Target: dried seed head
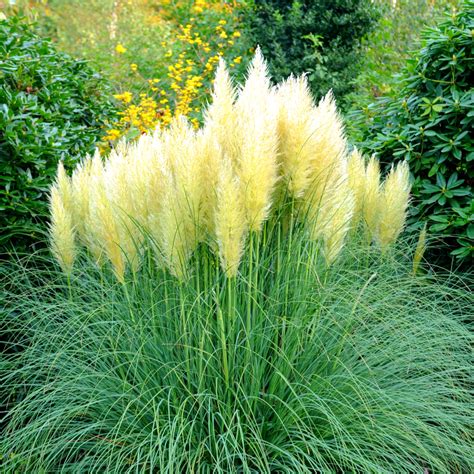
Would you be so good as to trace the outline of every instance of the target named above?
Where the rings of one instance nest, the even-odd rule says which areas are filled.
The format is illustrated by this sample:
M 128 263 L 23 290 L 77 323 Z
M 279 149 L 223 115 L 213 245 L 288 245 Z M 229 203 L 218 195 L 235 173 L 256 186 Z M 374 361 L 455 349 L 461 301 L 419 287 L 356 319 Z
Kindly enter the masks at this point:
M 73 226 L 72 215 L 68 209 L 58 182 L 52 186 L 50 193 L 50 231 L 51 249 L 54 256 L 57 260 L 65 273 L 69 274 L 72 270 L 76 255 L 75 234 Z
M 292 76 L 277 87 L 276 96 L 278 103 L 278 119 L 277 124 L 279 141 L 278 156 L 281 167 L 281 173 L 291 195 L 298 198 L 302 196 L 305 190 L 309 187 L 311 176 L 311 171 L 310 167 L 315 149 L 316 132 L 312 118 L 314 108 L 315 108 L 306 77 L 302 76 L 296 78 Z
M 346 146 L 342 121 L 337 111 L 332 93 L 330 91 L 319 103 L 317 107 L 313 109 L 312 118 L 312 128 L 315 132 L 313 143 L 314 148 L 310 165 L 310 183 L 303 197 L 303 203 L 304 215 L 317 213 L 326 193 L 332 193 L 334 188 L 345 174 L 347 164 L 345 160 Z
M 218 245 L 221 265 L 228 277 L 234 277 L 237 273 L 242 253 L 245 240 L 245 235 L 248 229 L 246 224 L 244 204 L 242 199 L 241 186 L 237 176 L 233 173 L 231 163 L 229 159 L 225 159 L 221 164 L 217 192 L 217 202 L 215 220 L 216 237 Z
M 409 202 L 410 188 L 410 181 L 409 168 L 406 162 L 399 162 L 396 167 L 391 169 L 384 183 L 380 198 L 380 218 L 377 239 L 383 251 L 397 239 L 403 229 L 405 224 L 406 212 Z
M 349 186 L 352 191 L 354 198 L 354 212 L 353 216 L 354 226 L 358 223 L 361 218 L 363 207 L 364 198 L 366 182 L 365 177 L 365 167 L 364 160 L 360 153 L 354 148 L 348 159 L 348 180 Z
M 419 234 L 418 240 L 413 259 L 413 273 L 415 276 L 418 272 L 419 267 L 427 246 L 426 244 L 427 230 L 427 226 L 425 221 L 425 223 Z
M 266 64 L 258 48 L 250 66 L 247 79 L 244 86 L 240 92 L 235 106 L 235 110 L 237 115 L 236 142 L 238 146 L 238 155 L 235 169 L 241 184 L 241 189 L 247 222 L 252 231 L 259 231 L 268 216 L 272 201 L 272 196 L 278 177 L 277 152 L 278 142 L 276 126 L 276 101 L 272 92 Z
M 365 173 L 365 191 L 363 201 L 363 218 L 368 234 L 369 239 L 372 240 L 377 235 L 380 216 L 380 166 L 378 161 L 373 155 L 368 161 Z

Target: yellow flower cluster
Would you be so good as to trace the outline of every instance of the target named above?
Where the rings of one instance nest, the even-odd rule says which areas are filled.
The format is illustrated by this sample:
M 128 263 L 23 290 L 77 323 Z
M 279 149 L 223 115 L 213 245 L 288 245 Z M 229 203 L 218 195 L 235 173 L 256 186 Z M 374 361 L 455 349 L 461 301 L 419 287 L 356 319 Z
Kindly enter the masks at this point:
M 122 54 L 126 52 L 127 51 L 125 47 L 121 44 L 117 44 L 116 49 L 115 47 L 115 51 L 119 54 Z
M 115 98 L 121 101 L 126 104 L 128 104 L 132 101 L 133 97 L 133 95 L 129 92 L 123 92 L 125 93 L 113 95 Z
M 213 74 L 221 56 L 230 57 L 230 66 L 234 67 L 242 62 L 242 55 L 231 54 L 235 50 L 242 54 L 242 49 L 236 46 L 236 42 L 241 36 L 241 32 L 235 29 L 236 21 L 231 5 L 216 1 L 195 0 L 191 9 L 191 15 L 186 23 L 178 26 L 175 37 L 170 40 L 160 42 L 164 52 L 163 57 L 170 62 L 161 78 L 147 79 L 140 75 L 140 66 L 136 63 L 130 64 L 130 69 L 136 77 L 147 85 L 148 92 L 136 95 L 128 90 L 114 96 L 122 104 L 123 109 L 119 114 L 119 121 L 111 124 L 103 139 L 111 145 L 123 136 L 132 137 L 149 131 L 158 127 L 162 128 L 169 125 L 173 117 L 186 116 L 195 128 L 198 128 L 202 119 L 200 112 L 202 103 L 207 99 Z M 116 53 L 123 54 L 127 49 L 121 44 L 117 44 Z
M 123 283 L 128 267 L 132 272 L 138 269 L 145 244 L 156 254 L 156 261 L 178 278 L 186 278 L 189 260 L 199 243 L 206 243 L 218 253 L 223 271 L 231 279 L 237 274 L 247 237 L 261 234 L 265 221 L 282 219 L 285 213 L 282 197 L 292 200 L 295 216 L 307 229 L 308 238 L 320 245 L 327 265 L 332 264 L 340 253 L 350 230 L 364 229 L 383 251 L 397 238 L 403 227 L 410 189 L 408 168 L 405 163 L 392 170 L 382 185 L 377 161 L 371 159 L 367 164 L 357 152 L 348 155 L 342 123 L 330 92 L 316 105 L 310 95 L 306 77 L 292 78 L 272 88 L 262 54 L 257 50 L 245 83 L 237 92 L 224 61 L 220 62 L 215 78 L 211 104 L 206 110 L 204 127 L 196 131 L 183 116 L 173 120 L 170 127 L 144 136 L 134 143 L 120 143 L 104 163 L 98 154 L 82 163 L 69 179 L 61 166 L 51 193 L 51 235 L 54 254 L 65 271 L 70 272 L 76 255 L 77 243 L 85 246 L 98 262 L 109 261 L 118 280 Z
M 207 1 L 203 0 L 197 0 L 194 2 L 193 9 L 195 13 L 203 13 L 206 8 L 209 8 L 209 5 Z

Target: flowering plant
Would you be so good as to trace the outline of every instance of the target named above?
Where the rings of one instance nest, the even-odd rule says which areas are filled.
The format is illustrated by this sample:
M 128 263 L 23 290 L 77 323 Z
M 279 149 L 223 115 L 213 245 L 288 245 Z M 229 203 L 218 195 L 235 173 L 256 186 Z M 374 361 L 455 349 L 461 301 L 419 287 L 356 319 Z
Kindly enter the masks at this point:
M 140 83 L 140 92 L 125 90 L 115 96 L 122 105 L 119 121 L 111 124 L 103 140 L 113 144 L 121 137 L 134 138 L 155 128 L 169 125 L 173 117 L 184 116 L 188 117 L 193 127 L 197 128 L 202 120 L 201 105 L 208 99 L 212 76 L 221 57 L 229 58 L 231 68 L 241 70 L 242 58 L 246 51 L 244 42 L 240 33 L 237 15 L 232 6 L 219 1 L 209 2 L 199 0 L 183 5 L 179 2 L 173 6 L 174 10 L 170 11 L 171 5 L 164 5 L 161 13 L 165 19 L 172 17 L 176 25 L 167 39 L 160 42 L 162 54 L 158 68 L 154 67 L 154 78 L 148 76 L 153 70 L 150 66 L 145 64 L 143 70 L 139 60 L 132 56 L 129 72 L 132 76 L 135 91 Z M 120 42 L 115 50 L 118 55 L 127 55 L 127 48 Z M 163 68 L 164 62 L 168 65 Z

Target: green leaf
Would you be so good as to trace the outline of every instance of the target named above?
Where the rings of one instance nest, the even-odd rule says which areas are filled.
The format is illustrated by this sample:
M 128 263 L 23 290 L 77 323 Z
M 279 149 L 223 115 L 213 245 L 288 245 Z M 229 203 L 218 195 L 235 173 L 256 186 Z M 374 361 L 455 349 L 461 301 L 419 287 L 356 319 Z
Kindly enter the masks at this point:
M 441 173 L 438 173 L 436 177 L 436 182 L 437 184 L 440 188 L 445 187 L 446 187 L 446 181 L 444 177 Z
M 442 223 L 448 222 L 449 218 L 447 215 L 431 215 L 429 218 L 434 221 Z
M 421 201 L 425 204 L 431 204 L 437 201 L 440 197 L 440 195 L 439 194 L 435 194 L 428 199 Z
M 466 246 L 462 246 L 462 247 L 456 249 L 450 252 L 450 255 L 457 256 L 457 257 L 464 258 L 470 255 L 471 251 L 471 249 L 470 248 Z
M 470 223 L 472 224 L 469 224 L 466 231 L 468 238 L 473 239 L 474 239 L 474 224 Z

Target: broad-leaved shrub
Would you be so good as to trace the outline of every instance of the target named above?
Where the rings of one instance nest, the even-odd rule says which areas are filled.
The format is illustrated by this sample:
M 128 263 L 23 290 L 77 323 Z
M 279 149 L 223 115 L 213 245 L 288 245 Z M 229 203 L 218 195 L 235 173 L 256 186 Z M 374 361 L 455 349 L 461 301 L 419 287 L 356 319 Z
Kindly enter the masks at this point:
M 42 227 L 42 221 L 47 212 L 47 192 L 56 172 L 58 160 L 63 160 L 67 168 L 77 162 L 78 156 L 93 150 L 107 120 L 113 113 L 113 107 L 107 86 L 101 76 L 92 70 L 85 61 L 77 60 L 63 53 L 58 52 L 49 40 L 41 38 L 25 20 L 14 16 L 0 21 L 0 227 L 2 231 L 0 246 L 4 247 L 12 243 L 25 245 L 31 241 Z
M 362 147 L 365 151 L 376 154 L 385 163 L 404 160 L 409 163 L 414 179 L 413 193 L 415 205 L 412 210 L 411 223 L 413 228 L 418 228 L 424 221 L 428 221 L 428 230 L 443 235 L 446 246 L 441 247 L 440 256 L 446 258 L 448 253 L 469 262 L 474 255 L 474 207 L 472 186 L 474 177 L 474 143 L 472 133 L 474 121 L 474 71 L 472 61 L 473 51 L 474 1 L 466 1 L 458 13 L 454 13 L 437 27 L 426 31 L 422 49 L 413 56 L 401 73 L 400 78 L 404 85 L 397 97 L 381 98 L 369 107 L 367 118 L 369 124 Z
M 320 98 L 331 88 L 340 106 L 344 107 L 343 97 L 352 90 L 352 82 L 356 74 L 359 57 L 358 47 L 363 36 L 367 34 L 375 24 L 378 17 L 378 10 L 370 0 L 307 0 L 303 1 L 293 0 L 289 1 L 277 0 L 256 0 L 247 13 L 245 19 L 249 36 L 255 45 L 260 45 L 265 56 L 269 61 L 271 75 L 277 82 L 292 74 L 307 73 L 312 92 L 318 98 Z

